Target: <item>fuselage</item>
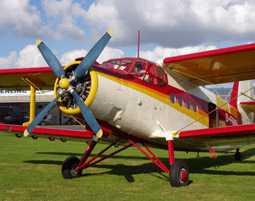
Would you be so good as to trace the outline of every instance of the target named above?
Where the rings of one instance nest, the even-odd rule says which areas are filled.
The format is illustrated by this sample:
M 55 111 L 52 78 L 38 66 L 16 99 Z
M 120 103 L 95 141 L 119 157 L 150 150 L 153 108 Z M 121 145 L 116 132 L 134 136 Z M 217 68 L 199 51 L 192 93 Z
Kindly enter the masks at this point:
M 170 82 L 173 78 L 166 74 L 164 70 L 154 63 L 140 58 L 122 58 L 120 59 L 112 59 L 101 64 L 95 65 L 94 69 L 97 79 L 97 89 L 91 105 L 92 110 L 97 118 L 126 133 L 143 139 L 160 143 L 165 143 L 165 140 L 172 132 L 177 133 L 184 130 L 190 130 L 214 127 L 221 127 L 240 123 L 240 115 L 237 109 L 233 107 L 206 89 L 198 86 L 193 87 L 189 91 L 185 91 L 182 87 L 176 86 L 175 82 Z M 198 150 L 207 149 L 211 146 L 226 145 L 223 139 L 217 139 L 207 139 L 207 141 L 199 140 L 195 142 L 191 141 L 176 141 L 177 148 L 182 149 Z M 234 139 L 232 144 L 239 145 L 242 141 Z

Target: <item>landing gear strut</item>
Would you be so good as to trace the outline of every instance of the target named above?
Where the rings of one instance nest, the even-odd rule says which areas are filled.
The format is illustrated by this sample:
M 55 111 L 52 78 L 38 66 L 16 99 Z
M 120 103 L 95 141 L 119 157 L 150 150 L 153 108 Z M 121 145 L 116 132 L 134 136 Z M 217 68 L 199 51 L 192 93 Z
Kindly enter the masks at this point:
M 169 161 L 170 168 L 167 167 L 149 148 L 146 144 L 135 138 L 128 138 L 128 143 L 125 145 L 109 154 L 105 155 L 104 153 L 112 147 L 118 143 L 116 142 L 111 144 L 91 158 L 90 155 L 97 143 L 97 141 L 92 140 L 88 145 L 81 159 L 73 156 L 70 157 L 65 160 L 62 166 L 62 174 L 64 178 L 68 179 L 77 177 L 81 175 L 83 169 L 85 169 L 106 159 L 132 146 L 138 150 L 146 156 L 155 165 L 164 172 L 169 175 L 169 181 L 172 187 L 177 187 L 184 186 L 189 184 L 189 169 L 185 161 L 179 160 L 175 160 L 174 151 L 174 145 L 173 140 L 167 141 L 168 145 L 168 149 Z
M 119 149 L 109 154 L 105 155 L 103 155 L 105 152 L 115 145 L 116 145 L 116 142 L 111 144 L 91 158 L 89 158 L 91 154 L 97 143 L 97 141 L 92 140 L 88 145 L 81 159 L 76 158 L 78 157 L 71 156 L 67 158 L 64 162 L 62 166 L 62 176 L 66 179 L 74 178 L 80 176 L 82 172 L 82 170 L 87 168 L 100 162 L 132 146 L 132 145 L 128 143 Z
M 241 161 L 242 160 L 242 156 L 240 152 L 239 148 L 237 148 L 235 153 L 234 156 L 235 160 L 237 161 Z
M 168 143 L 168 150 L 170 169 L 169 181 L 171 185 L 171 186 L 176 187 L 185 186 L 189 184 L 189 170 L 188 166 L 185 161 L 181 160 L 175 160 L 174 151 L 174 145 L 173 140 L 169 140 Z

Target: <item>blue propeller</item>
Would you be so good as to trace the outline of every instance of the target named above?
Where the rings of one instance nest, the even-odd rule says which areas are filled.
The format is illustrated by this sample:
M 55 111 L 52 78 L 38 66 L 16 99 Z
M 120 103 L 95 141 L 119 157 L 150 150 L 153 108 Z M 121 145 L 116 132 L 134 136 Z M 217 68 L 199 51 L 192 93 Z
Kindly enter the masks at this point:
M 54 106 L 55 108 L 56 103 L 56 99 L 55 99 L 51 102 L 45 107 L 44 108 L 36 117 L 28 127 L 27 129 L 28 133 L 32 133 L 33 128 L 37 126 L 44 118 L 49 112 Z
M 39 40 L 37 42 L 37 46 L 46 62 L 53 71 L 57 78 L 58 77 L 63 77 L 65 75 L 61 65 L 58 59 L 57 58 L 49 48 L 45 45 L 43 41 Z
M 75 101 L 78 105 L 82 114 L 82 115 L 86 122 L 94 133 L 97 134 L 101 129 L 101 128 L 94 116 L 92 112 L 89 108 L 89 107 L 86 106 L 81 98 L 77 93 L 75 90 L 72 90 L 71 92 L 75 100 Z
M 107 31 L 98 41 L 90 50 L 78 66 L 75 71 L 75 77 L 79 79 L 80 78 L 84 76 L 87 71 L 88 71 L 99 56 L 109 41 L 111 37 L 111 36 Z
M 81 62 L 74 71 L 74 75 L 76 80 L 85 76 L 87 71 L 88 71 L 99 56 L 111 38 L 110 34 L 107 31 L 98 41 L 92 48 Z M 70 92 L 75 102 L 79 107 L 82 115 L 84 119 L 96 136 L 96 140 L 102 136 L 102 130 L 100 126 L 89 107 L 86 106 L 83 99 L 80 96 L 75 90 L 75 86 L 70 85 L 66 89 L 64 86 L 62 90 L 66 90 Z M 65 77 L 65 73 L 59 61 L 49 48 L 40 40 L 38 40 L 37 45 L 43 57 L 47 63 L 51 68 L 56 76 L 64 81 L 69 79 Z M 48 104 L 36 117 L 28 127 L 24 134 L 25 136 L 32 132 L 33 128 L 37 126 L 49 112 L 57 103 L 56 103 L 58 96 L 53 101 Z

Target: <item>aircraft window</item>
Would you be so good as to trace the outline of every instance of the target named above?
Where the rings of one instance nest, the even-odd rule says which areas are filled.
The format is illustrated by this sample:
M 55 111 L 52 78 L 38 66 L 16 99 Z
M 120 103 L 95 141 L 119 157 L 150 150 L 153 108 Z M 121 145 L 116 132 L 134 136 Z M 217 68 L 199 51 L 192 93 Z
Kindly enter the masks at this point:
M 172 93 L 170 96 L 170 99 L 173 104 L 174 102 L 175 104 L 175 97 Z
M 145 73 L 145 64 L 140 62 L 136 62 L 134 66 L 134 72 L 137 73 Z
M 156 68 L 157 74 L 160 79 L 164 79 L 165 72 L 164 71 L 162 68 L 157 66 Z
M 193 111 L 196 112 L 197 110 L 197 106 L 195 104 L 191 104 Z
M 114 60 L 110 62 L 113 64 L 122 65 L 132 64 L 130 63 L 132 63 L 131 60 Z
M 180 106 L 182 106 L 182 96 L 177 96 L 177 100 Z
M 149 83 L 151 82 L 151 79 L 149 74 L 147 73 L 143 76 L 143 80 Z
M 189 110 L 190 108 L 190 103 L 187 99 L 186 104 L 186 106 Z
M 127 66 L 123 65 L 114 64 L 113 67 L 115 69 L 122 70 L 126 70 Z
M 152 65 L 150 69 L 150 72 L 151 74 L 154 78 L 154 84 L 161 86 L 163 86 L 163 85 L 167 84 L 167 76 L 163 69 L 161 67 L 154 65 Z
M 130 60 L 115 60 L 111 61 L 111 64 L 113 64 L 113 68 L 116 70 L 121 70 L 123 71 L 128 69 L 128 65 L 132 63 Z

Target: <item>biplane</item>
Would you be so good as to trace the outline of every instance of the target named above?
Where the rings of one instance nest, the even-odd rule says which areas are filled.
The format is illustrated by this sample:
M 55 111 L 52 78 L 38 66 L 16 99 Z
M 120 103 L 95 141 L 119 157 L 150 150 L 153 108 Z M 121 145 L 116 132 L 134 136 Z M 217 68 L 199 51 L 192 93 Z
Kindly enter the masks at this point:
M 179 56 L 164 58 L 163 66 L 139 57 L 134 57 L 111 59 L 101 63 L 95 62 L 112 36 L 106 31 L 84 58 L 78 58 L 66 65 L 62 66 L 57 58 L 43 41 L 37 40 L 38 48 L 49 67 L 27 68 L 9 68 L 0 70 L 0 88 L 30 89 L 30 102 L 29 121 L 22 125 L 0 124 L 0 130 L 17 133 L 22 133 L 26 136 L 36 136 L 49 137 L 49 139 L 62 139 L 79 140 L 87 142 L 87 147 L 81 159 L 71 155 L 63 163 L 61 171 L 64 178 L 68 179 L 81 176 L 83 170 L 124 150 L 133 146 L 149 159 L 161 170 L 169 175 L 170 184 L 175 187 L 189 185 L 189 168 L 185 161 L 175 159 L 175 151 L 206 151 L 213 152 L 235 150 L 235 158 L 240 161 L 241 155 L 239 150 L 242 145 L 255 143 L 255 126 L 254 122 L 255 102 L 251 93 L 253 88 L 249 80 L 255 79 L 255 43 Z M 81 124 L 74 126 L 43 126 L 39 124 L 55 106 L 64 113 L 77 120 Z M 43 110 L 36 114 L 36 90 L 54 90 L 54 99 Z M 204 86 L 211 84 L 227 83 L 233 82 L 230 98 L 227 102 Z M 168 150 L 168 164 L 163 163 L 149 147 L 159 147 Z M 101 142 L 108 142 L 108 146 L 95 155 L 91 156 L 94 147 Z M 114 145 L 118 145 L 119 149 L 105 155 Z

